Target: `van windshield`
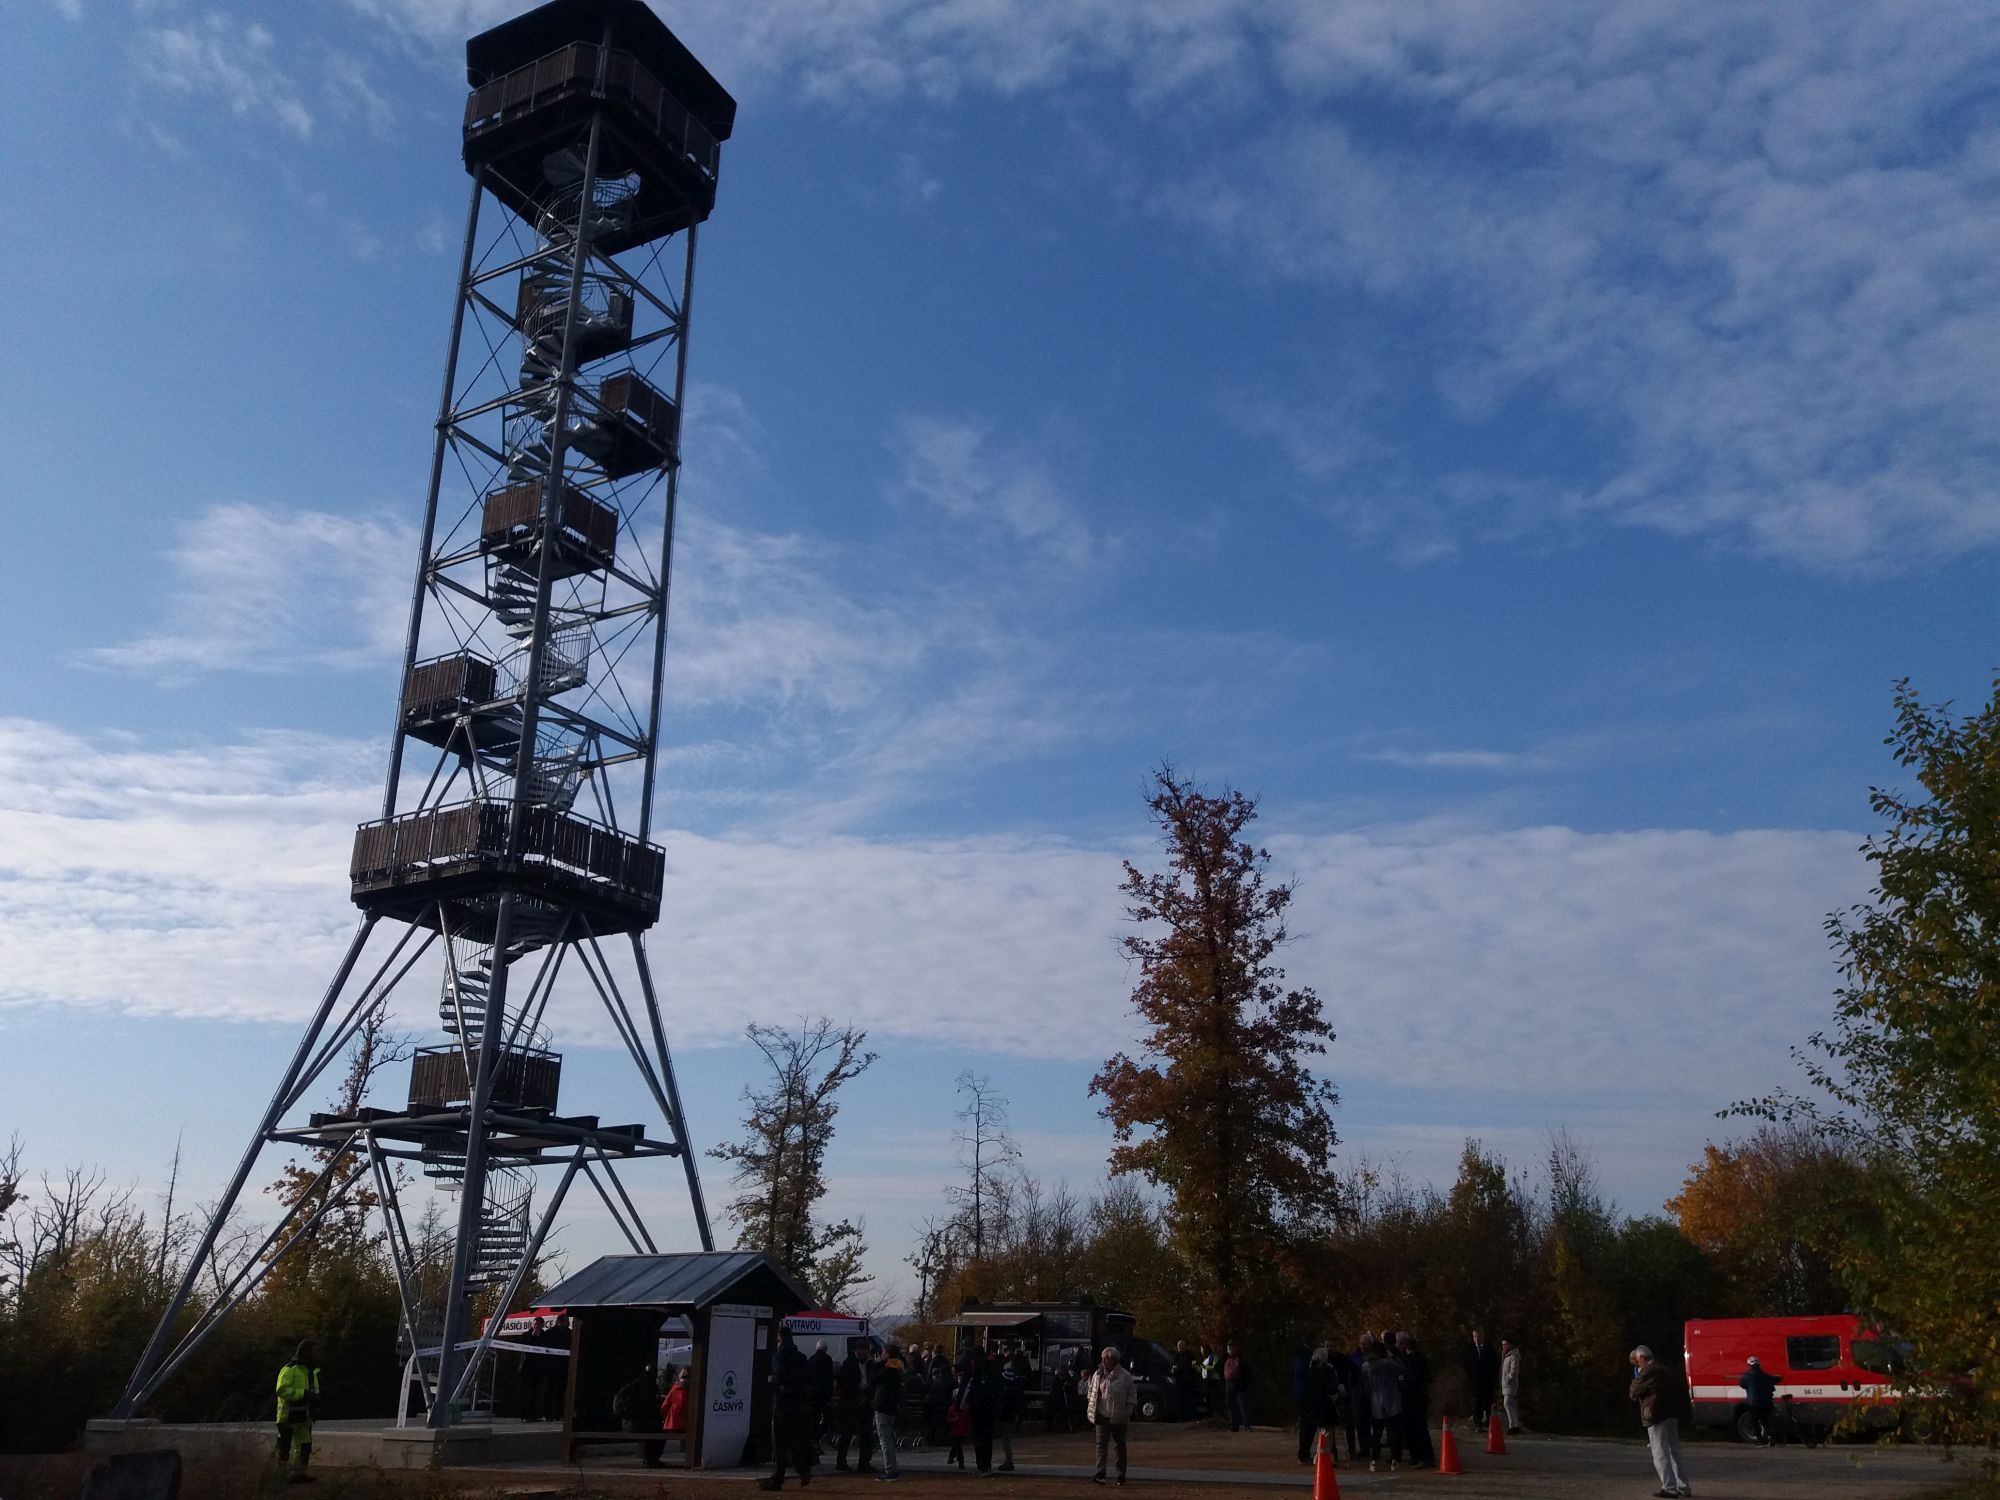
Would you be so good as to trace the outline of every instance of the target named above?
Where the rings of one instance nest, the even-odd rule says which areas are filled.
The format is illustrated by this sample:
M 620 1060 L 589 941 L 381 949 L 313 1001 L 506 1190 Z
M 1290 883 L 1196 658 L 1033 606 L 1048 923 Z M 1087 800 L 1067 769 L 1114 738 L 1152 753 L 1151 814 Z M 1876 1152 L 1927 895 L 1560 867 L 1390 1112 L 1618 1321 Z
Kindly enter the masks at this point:
M 1172 1372 L 1173 1356 L 1163 1345 L 1153 1340 L 1134 1337 L 1123 1341 L 1127 1365 L 1135 1377 L 1168 1378 Z
M 1902 1374 L 1907 1367 L 1911 1347 L 1907 1342 L 1858 1337 L 1852 1344 L 1854 1362 L 1862 1369 L 1877 1373 L 1895 1375 Z

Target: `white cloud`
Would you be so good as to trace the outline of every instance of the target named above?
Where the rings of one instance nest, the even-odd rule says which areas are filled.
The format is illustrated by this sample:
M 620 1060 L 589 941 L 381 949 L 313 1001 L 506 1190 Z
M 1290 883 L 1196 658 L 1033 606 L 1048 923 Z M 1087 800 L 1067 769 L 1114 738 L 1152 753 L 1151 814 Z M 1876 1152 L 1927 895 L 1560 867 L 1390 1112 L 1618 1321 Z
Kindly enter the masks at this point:
M 1413 1069 L 1425 1090 L 1463 1100 L 1469 1126 L 1488 1108 L 1560 1096 L 1569 1108 L 1615 1116 L 1618 1101 L 1704 1112 L 1783 1076 L 1786 1048 L 1825 1015 L 1833 975 L 1819 922 L 1862 894 L 1863 870 L 1848 832 L 1396 827 L 1317 836 L 1265 825 L 1277 872 L 1299 883 L 1285 963 L 1293 981 L 1317 988 L 1340 1035 L 1328 1065 L 1345 1082 Z M 4 998 L 181 1015 L 289 1019 L 309 1008 L 350 924 L 344 868 L 354 821 L 373 815 L 380 747 L 292 734 L 176 750 L 76 737 L 29 720 L 0 722 L 0 966 Z M 1130 1041 L 1119 859 L 1153 857 L 1136 826 L 1130 843 L 1084 844 L 1056 838 L 881 838 L 667 835 L 667 912 L 653 942 L 671 968 L 679 1044 L 728 1043 L 748 1020 L 787 1022 L 804 1009 L 854 1019 L 883 1044 L 909 1043 L 1091 1063 Z M 606 1042 L 593 1000 L 566 981 L 551 1018 L 571 1040 Z M 408 1012 L 428 1010 L 436 976 L 412 979 Z
M 277 63 L 275 35 L 262 24 L 214 12 L 182 25 L 142 29 L 135 44 L 141 70 L 156 83 L 178 94 L 213 98 L 239 116 L 264 116 L 300 140 L 310 136 L 315 121 L 299 97 L 297 86 Z
M 986 531 L 1004 533 L 1071 569 L 1088 567 L 1098 547 L 1087 525 L 1046 464 L 1033 453 L 996 443 L 986 427 L 973 421 L 925 416 L 905 418 L 895 433 L 895 447 L 901 464 L 901 490 L 933 505 L 946 514 Z
M 1075 743 L 1094 733 L 1093 691 L 1051 659 L 1052 648 L 1024 623 L 1010 636 L 1002 620 L 1021 608 L 996 605 L 984 585 L 954 576 L 869 595 L 866 580 L 883 562 L 866 550 L 810 538 L 742 529 L 692 513 L 681 529 L 665 689 L 668 743 L 661 775 L 677 799 L 693 797 L 755 816 L 762 826 L 828 830 L 866 825 L 880 813 L 963 792 L 981 771 Z
M 1782 830 L 1582 832 L 1558 826 L 1487 831 L 1393 827 L 1362 834 L 1269 838 L 1275 863 L 1300 883 L 1286 963 L 1294 979 L 1315 984 L 1342 1034 L 1332 1065 L 1336 1074 L 1371 1069 L 1384 1057 L 1419 1059 L 1427 1087 L 1515 1097 L 1578 1100 L 1673 1096 L 1702 1110 L 1766 1086 L 1788 1069 L 1785 1050 L 1825 1017 L 1834 976 L 1820 923 L 1826 913 L 1862 898 L 1866 877 L 1851 833 Z
M 366 780 L 381 773 L 380 751 L 346 742 L 296 734 L 265 734 L 234 745 L 163 749 L 110 735 L 92 741 L 32 720 L 0 720 L 0 998 L 10 1001 L 109 1006 L 133 1012 L 275 1020 L 302 1016 L 324 983 L 354 918 L 344 899 L 345 847 L 354 822 L 367 815 Z
M 394 131 L 396 113 L 388 97 L 376 87 L 364 62 L 345 52 L 330 50 L 324 59 L 323 86 L 336 111 L 343 117 L 359 121 L 379 140 L 389 139 Z
M 785 706 L 811 704 L 848 715 L 873 706 L 925 658 L 927 643 L 919 623 L 889 608 L 866 606 L 838 583 L 846 553 L 837 545 L 804 535 L 757 532 L 698 515 L 689 517 L 678 538 L 673 630 L 666 671 L 674 702 L 695 706 L 756 702 Z
M 1854 834 L 1394 826 L 1328 836 L 1265 824 L 1278 873 L 1299 881 L 1286 964 L 1293 982 L 1314 985 L 1340 1035 L 1326 1064 L 1349 1099 L 1339 1116 L 1346 1158 L 1362 1152 L 1444 1179 L 1467 1133 L 1531 1164 L 1547 1125 L 1573 1124 L 1645 1209 L 1698 1148 L 1710 1110 L 1787 1076 L 1786 1047 L 1824 1018 L 1832 976 L 1819 918 L 1861 894 Z M 355 923 L 345 879 L 353 823 L 374 815 L 383 765 L 378 743 L 264 733 L 229 744 L 161 747 L 114 734 L 87 738 L 18 718 L 0 721 L 0 1003 L 299 1026 L 314 1006 Z M 1154 857 L 1135 818 L 1130 840 L 1083 843 L 1055 838 L 864 838 L 813 832 L 803 816 L 789 837 L 665 832 L 668 899 L 650 943 L 681 1068 L 699 1067 L 699 1049 L 735 1045 L 746 1021 L 788 1024 L 804 1010 L 853 1020 L 882 1048 L 1042 1058 L 1076 1075 L 1132 1041 L 1119 859 Z M 949 1146 L 940 1131 L 918 1157 L 857 1138 L 835 1202 L 869 1209 L 891 1274 L 900 1220 L 929 1208 Z M 547 1016 L 560 1049 L 617 1048 L 594 995 L 572 965 Z M 1043 1176 L 1093 1182 L 1104 1142 L 1086 1131 L 1033 1140 L 1028 1165 Z M 439 972 L 426 958 L 397 991 L 396 1022 L 432 1041 Z M 650 1190 L 669 1222 L 684 1211 L 671 1187 Z M 580 1204 L 577 1243 L 606 1248 Z
M 1744 548 L 1820 568 L 1894 567 L 2000 542 L 1991 435 L 1999 421 L 2000 138 L 1966 106 L 2000 59 L 2000 43 L 1981 7 L 1863 1 L 1834 8 L 1691 6 L 1660 0 L 1558 6 L 1527 0 L 1249 0 L 1133 5 L 1117 0 L 980 4 L 935 0 L 749 4 L 706 0 L 673 9 L 672 23 L 739 93 L 857 102 L 993 94 L 1028 107 L 1058 89 L 1082 106 L 1119 92 L 1137 111 L 1094 133 L 1083 169 L 1114 173 L 1120 195 L 1277 275 L 1440 329 L 1405 366 L 1360 357 L 1311 386 L 1271 394 L 1260 417 L 1319 504 L 1362 539 L 1418 562 L 1479 540 L 1609 521 Z M 1473 430 L 1527 413 L 1573 435 L 1521 469 L 1409 455 L 1409 402 L 1438 401 Z M 1079 539 L 1030 475 L 1015 494 L 970 487 L 942 429 L 913 457 L 918 485 L 1064 546 Z M 384 23 L 443 47 L 521 7 L 475 0 L 351 1 Z M 897 162 L 898 177 L 923 194 L 930 176 Z
M 1468 468 L 1442 475 L 1350 436 L 1385 420 L 1370 385 L 1337 370 L 1332 395 L 1287 401 L 1299 430 L 1280 435 L 1334 512 L 1369 537 L 1409 528 L 1418 555 L 1473 535 L 1601 515 L 1679 535 L 1714 537 L 1817 566 L 1841 568 L 1946 555 L 1998 541 L 1990 435 L 2000 411 L 1995 369 L 2000 136 L 1960 120 L 1959 100 L 1992 66 L 1999 46 L 1976 7 L 1859 5 L 1819 12 L 1652 4 L 1581 7 L 1439 2 L 1281 8 L 1272 53 L 1293 105 L 1248 149 L 1157 196 L 1158 208 L 1287 277 L 1450 322 L 1432 357 L 1436 390 L 1470 423 L 1492 420 L 1504 401 L 1520 399 L 1612 456 L 1538 480 Z M 1390 143 L 1345 124 L 1346 110 L 1372 96 L 1393 101 L 1410 122 Z
M 1253 41 L 1240 20 L 1261 7 L 1261 0 L 1178 0 L 1139 6 L 1120 0 L 1029 0 L 1008 4 L 958 0 L 690 0 L 670 7 L 654 6 L 711 70 L 742 98 L 785 88 L 834 102 L 875 101 L 912 94 L 942 101 L 972 90 L 1016 95 L 1116 69 L 1128 71 L 1135 95 L 1158 94 L 1238 73 Z M 441 50 L 455 49 L 464 38 L 530 7 L 529 0 L 347 0 L 350 7 L 385 29 Z
M 441 214 L 432 210 L 416 234 L 416 242 L 419 248 L 429 254 L 443 256 L 451 250 L 451 230 Z
M 95 649 L 89 658 L 105 666 L 174 676 L 197 671 L 230 670 L 271 673 L 350 668 L 383 662 L 401 645 L 406 619 L 409 571 L 414 568 L 415 533 L 396 521 L 241 503 L 216 503 L 176 525 L 167 558 L 170 575 L 161 625 L 133 640 Z
M 896 154 L 893 178 L 898 195 L 906 207 L 918 207 L 936 200 L 943 191 L 943 182 L 927 168 L 919 155 L 911 150 Z
M 1476 771 L 1513 771 L 1546 769 L 1555 763 L 1553 758 L 1539 753 L 1477 749 L 1450 749 L 1418 750 L 1391 748 L 1362 753 L 1356 758 L 1409 769 Z
M 384 248 L 383 239 L 365 219 L 337 208 L 327 193 L 317 190 L 307 190 L 299 193 L 299 198 L 309 216 L 317 223 L 338 233 L 349 253 L 356 259 L 364 262 L 375 259 Z

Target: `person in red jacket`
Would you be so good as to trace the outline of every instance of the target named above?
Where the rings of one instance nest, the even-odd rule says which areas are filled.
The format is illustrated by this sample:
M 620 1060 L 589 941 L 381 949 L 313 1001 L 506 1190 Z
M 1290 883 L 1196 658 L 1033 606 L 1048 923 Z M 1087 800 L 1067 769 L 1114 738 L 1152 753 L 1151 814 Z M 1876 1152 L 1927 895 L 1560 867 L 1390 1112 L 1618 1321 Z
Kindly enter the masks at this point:
M 663 1430 L 668 1434 L 685 1438 L 689 1392 L 689 1370 L 684 1367 L 677 1374 L 673 1384 L 662 1401 L 661 1413 Z
M 955 1465 L 961 1469 L 965 1469 L 964 1440 L 972 1434 L 972 1421 L 969 1409 L 955 1401 L 946 1410 L 947 1432 L 951 1443 L 946 1460 L 947 1466 Z

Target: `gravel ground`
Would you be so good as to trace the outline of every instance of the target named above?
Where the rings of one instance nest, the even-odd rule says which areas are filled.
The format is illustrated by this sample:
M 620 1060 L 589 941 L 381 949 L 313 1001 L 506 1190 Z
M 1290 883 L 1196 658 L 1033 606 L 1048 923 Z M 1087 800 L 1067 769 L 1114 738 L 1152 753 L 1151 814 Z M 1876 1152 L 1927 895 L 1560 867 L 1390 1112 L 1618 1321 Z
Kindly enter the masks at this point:
M 1859 1446 L 1762 1450 L 1716 1441 L 1690 1443 L 1687 1457 L 1697 1497 L 1707 1500 L 1873 1500 L 1937 1495 L 1963 1473 L 1924 1448 Z M 1342 1494 L 1387 1499 L 1396 1490 L 1454 1494 L 1472 1500 L 1506 1497 L 1569 1500 L 1651 1496 L 1655 1483 L 1643 1442 L 1528 1436 L 1512 1439 L 1507 1457 L 1487 1457 L 1481 1441 L 1463 1445 L 1464 1476 L 1405 1470 L 1393 1476 L 1341 1464 L 1336 1475 Z M 580 1470 L 556 1465 L 453 1471 L 436 1475 L 324 1470 L 308 1493 L 329 1500 L 436 1500 L 451 1496 L 529 1500 L 752 1500 L 751 1472 L 645 1472 L 631 1459 L 607 1453 Z M 1296 1462 L 1294 1435 L 1273 1428 L 1234 1434 L 1192 1426 L 1135 1428 L 1131 1491 L 1171 1491 L 1174 1500 L 1309 1500 L 1311 1469 Z M 894 1488 L 821 1469 L 810 1493 L 819 1500 L 1054 1500 L 1100 1494 L 1086 1483 L 1092 1457 L 1089 1435 L 1036 1435 L 1016 1444 L 1020 1472 L 983 1479 L 943 1468 L 939 1449 L 903 1455 L 904 1480 Z M 84 1461 L 79 1454 L 40 1459 L 0 1459 L 0 1500 L 72 1500 Z M 191 1467 L 185 1500 L 230 1500 L 287 1492 L 267 1473 L 205 1463 Z
M 1812 1449 L 1793 1447 L 1758 1449 L 1720 1440 L 1687 1442 L 1686 1455 L 1696 1491 L 1705 1500 L 1779 1500 L 1820 1495 L 1924 1496 L 1951 1484 L 1960 1471 L 1945 1465 L 1933 1449 L 1848 1444 Z M 1336 1470 L 1341 1489 L 1379 1493 L 1391 1486 L 1446 1487 L 1469 1496 L 1649 1496 L 1657 1484 L 1644 1443 L 1636 1431 L 1631 1439 L 1584 1439 L 1526 1435 L 1510 1439 L 1507 1456 L 1487 1456 L 1482 1436 L 1459 1443 L 1466 1474 L 1454 1477 L 1407 1469 L 1392 1476 L 1342 1462 Z M 1134 1473 L 1172 1471 L 1244 1476 L 1239 1493 L 1283 1479 L 1309 1490 L 1310 1469 L 1297 1463 L 1295 1433 L 1270 1428 L 1235 1434 L 1192 1425 L 1136 1428 L 1132 1454 Z M 1092 1460 L 1088 1436 L 1036 1436 L 1017 1445 L 1018 1460 L 1031 1465 L 1064 1464 L 1085 1471 Z
M 1341 1463 L 1336 1474 L 1342 1494 L 1387 1496 L 1396 1490 L 1447 1492 L 1474 1500 L 1502 1497 L 1572 1500 L 1650 1496 L 1657 1485 L 1643 1441 L 1526 1436 L 1510 1439 L 1508 1456 L 1486 1456 L 1483 1438 L 1461 1448 L 1466 1474 L 1457 1477 L 1406 1469 L 1394 1475 Z M 1871 1500 L 1935 1495 L 1961 1475 L 1931 1450 L 1861 1445 L 1763 1450 L 1715 1440 L 1688 1444 L 1688 1465 L 1699 1500 Z M 1190 1425 L 1134 1428 L 1130 1490 L 1171 1489 L 1178 1500 L 1274 1500 L 1310 1496 L 1311 1470 L 1296 1461 L 1295 1434 L 1271 1428 L 1236 1434 Z M 892 1490 L 862 1477 L 819 1471 L 811 1494 L 902 1500 L 977 1500 L 1051 1500 L 1099 1493 L 1085 1484 L 1093 1459 L 1089 1435 L 1033 1435 L 1016 1444 L 1019 1472 L 985 1479 L 943 1468 L 941 1448 L 902 1456 L 903 1481 Z M 749 1475 L 669 1475 L 664 1481 L 624 1467 L 591 1465 L 586 1479 L 612 1493 L 689 1500 L 747 1500 Z

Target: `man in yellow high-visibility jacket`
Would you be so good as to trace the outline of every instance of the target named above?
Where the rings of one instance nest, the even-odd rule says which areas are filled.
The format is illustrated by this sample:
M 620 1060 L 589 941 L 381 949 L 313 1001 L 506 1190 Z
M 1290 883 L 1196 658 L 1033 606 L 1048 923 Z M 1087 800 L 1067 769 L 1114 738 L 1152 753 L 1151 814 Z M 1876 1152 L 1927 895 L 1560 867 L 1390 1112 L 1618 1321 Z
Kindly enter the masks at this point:
M 320 1372 L 316 1363 L 314 1343 L 309 1339 L 298 1344 L 293 1360 L 282 1368 L 277 1378 L 277 1456 L 281 1470 L 289 1463 L 293 1477 L 302 1478 L 310 1459 L 313 1421 L 320 1392 Z

